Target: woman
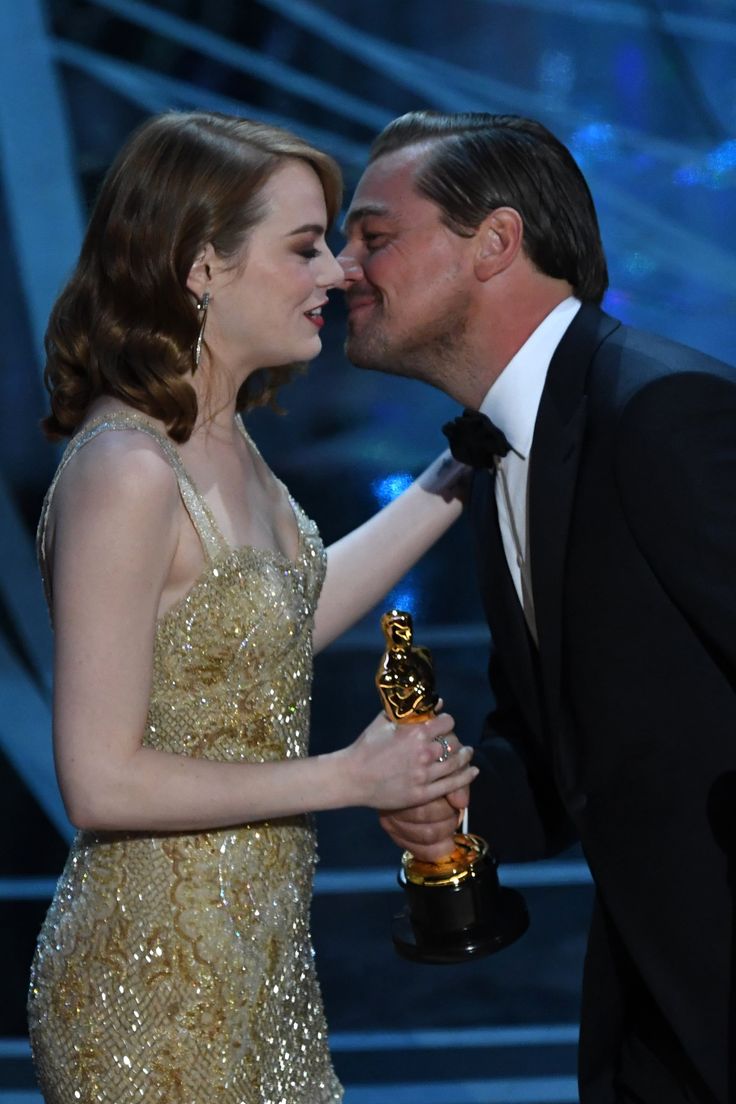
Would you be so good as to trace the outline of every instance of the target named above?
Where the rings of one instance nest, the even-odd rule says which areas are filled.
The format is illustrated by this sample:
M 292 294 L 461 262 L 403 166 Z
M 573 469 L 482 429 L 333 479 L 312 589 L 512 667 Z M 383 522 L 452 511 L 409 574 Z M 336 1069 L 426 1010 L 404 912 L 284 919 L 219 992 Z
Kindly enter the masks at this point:
M 322 648 L 372 606 L 461 510 L 432 469 L 397 502 L 328 551 L 326 562 L 316 529 L 266 467 L 235 413 L 269 399 L 291 371 L 283 365 L 310 360 L 320 349 L 321 308 L 342 274 L 324 239 L 339 206 L 340 176 L 332 160 L 285 131 L 224 116 L 168 114 L 147 122 L 131 139 L 106 177 L 74 274 L 53 311 L 47 336 L 50 435 L 73 435 L 45 502 L 39 533 L 40 558 L 56 631 L 54 741 L 59 782 L 71 821 L 80 829 L 40 937 L 29 999 L 30 1030 L 41 1087 L 50 1104 L 136 1101 L 317 1104 L 342 1098 L 330 1061 L 308 930 L 315 839 L 306 813 L 356 803 L 387 809 L 419 804 L 468 784 L 475 773 L 446 716 L 396 732 L 381 715 L 348 748 L 313 758 L 306 755 L 312 650 Z

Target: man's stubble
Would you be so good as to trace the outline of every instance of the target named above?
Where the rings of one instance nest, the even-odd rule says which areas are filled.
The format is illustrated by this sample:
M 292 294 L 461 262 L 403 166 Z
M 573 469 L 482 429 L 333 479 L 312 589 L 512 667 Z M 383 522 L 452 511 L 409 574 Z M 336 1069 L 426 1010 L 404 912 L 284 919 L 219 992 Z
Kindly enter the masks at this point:
M 423 324 L 402 333 L 399 326 L 392 324 L 382 303 L 378 302 L 369 321 L 359 333 L 352 333 L 348 330 L 345 346 L 346 357 L 357 367 L 423 381 L 448 393 L 452 393 L 452 381 L 465 370 L 468 361 L 467 338 L 469 320 L 466 294 L 459 289 L 444 306 L 442 312 Z

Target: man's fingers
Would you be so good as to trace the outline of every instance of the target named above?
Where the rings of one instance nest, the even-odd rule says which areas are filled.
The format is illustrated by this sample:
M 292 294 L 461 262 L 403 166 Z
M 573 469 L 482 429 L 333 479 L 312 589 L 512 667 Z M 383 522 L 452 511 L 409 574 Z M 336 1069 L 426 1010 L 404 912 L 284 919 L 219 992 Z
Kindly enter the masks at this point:
M 390 817 L 395 823 L 416 824 L 430 824 L 446 820 L 454 815 L 453 811 L 443 796 L 427 803 L 406 809 L 385 811 L 381 812 L 381 817 Z
M 470 800 L 470 794 L 469 787 L 465 786 L 447 794 L 445 800 L 457 811 L 463 811 L 468 807 Z
M 390 815 L 383 815 L 380 819 L 383 828 L 398 847 L 409 852 L 422 861 L 435 862 L 444 858 L 453 851 L 454 842 L 453 838 L 456 828 L 455 817 L 444 823 L 441 831 L 439 825 L 410 825 L 408 832 L 403 824 L 396 824 Z
M 412 850 L 419 848 L 431 847 L 439 841 L 451 837 L 456 828 L 457 816 L 454 810 L 449 816 L 445 815 L 442 819 L 429 823 L 406 820 L 401 816 L 385 813 L 380 816 L 380 822 L 383 828 L 399 846 Z
M 419 846 L 415 849 L 409 848 L 416 859 L 425 862 L 438 862 L 448 857 L 452 852 L 455 846 L 453 836 L 451 835 L 440 843 L 426 847 Z

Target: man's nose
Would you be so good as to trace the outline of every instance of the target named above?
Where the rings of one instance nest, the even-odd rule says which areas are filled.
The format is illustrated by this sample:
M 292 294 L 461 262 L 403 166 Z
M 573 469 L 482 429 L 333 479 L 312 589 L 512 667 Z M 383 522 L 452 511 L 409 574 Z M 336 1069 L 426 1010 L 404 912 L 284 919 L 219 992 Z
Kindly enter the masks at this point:
M 352 255 L 348 249 L 344 249 L 337 255 L 336 259 L 342 270 L 343 274 L 343 288 L 362 278 L 363 272 L 360 262 Z

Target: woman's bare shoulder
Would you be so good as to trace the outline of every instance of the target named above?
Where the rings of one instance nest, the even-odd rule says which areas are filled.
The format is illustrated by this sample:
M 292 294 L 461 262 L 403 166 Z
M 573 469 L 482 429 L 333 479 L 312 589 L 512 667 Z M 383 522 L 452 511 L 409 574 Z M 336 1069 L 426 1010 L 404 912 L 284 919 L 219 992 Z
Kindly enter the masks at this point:
M 62 472 L 53 501 L 53 515 L 57 523 L 61 518 L 76 519 L 86 527 L 106 525 L 118 530 L 120 525 L 160 532 L 171 525 L 180 501 L 176 474 L 158 442 L 145 433 L 129 429 L 109 429 L 96 435 L 73 455 Z
M 114 428 L 100 432 L 76 452 L 67 464 L 62 477 L 68 487 L 74 486 L 98 493 L 113 491 L 118 494 L 129 492 L 136 496 L 166 496 L 177 491 L 176 475 L 160 444 L 145 432 L 126 428 Z

